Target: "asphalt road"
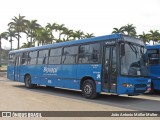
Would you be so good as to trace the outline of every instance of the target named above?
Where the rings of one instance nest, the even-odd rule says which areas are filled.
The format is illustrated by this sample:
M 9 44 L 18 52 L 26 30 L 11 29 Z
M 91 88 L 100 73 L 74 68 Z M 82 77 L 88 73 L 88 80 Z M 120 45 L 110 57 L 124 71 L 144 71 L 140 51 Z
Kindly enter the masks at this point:
M 25 88 L 24 84 L 22 83 L 11 81 L 7 79 L 6 80 L 6 75 L 4 73 L 0 73 L 0 111 L 160 111 L 160 93 L 156 93 L 151 95 L 147 94 L 140 95 L 138 96 L 129 96 L 101 95 L 97 98 L 99 99 L 92 100 L 86 99 L 81 95 L 81 92 L 68 90 L 64 90 L 56 88 L 49 88 L 42 86 L 38 87 L 35 89 L 29 89 Z M 86 117 L 88 118 L 81 118 L 83 119 L 91 120 L 95 119 L 99 119 L 97 118 L 90 118 Z M 150 120 L 151 118 L 144 118 L 142 119 Z M 113 119 L 117 119 L 118 120 L 122 118 L 113 118 L 111 118 Z M 52 118 L 42 118 L 46 120 Z M 140 120 L 137 118 L 132 118 L 130 119 L 135 119 Z M 160 119 L 160 118 L 152 118 L 153 119 Z M 72 118 L 66 118 L 69 119 L 74 119 Z M 126 119 L 128 118 L 123 118 L 123 120 Z M 79 120 L 80 118 L 75 118 Z M 60 119 L 64 119 L 62 118 L 57 118 Z M 108 118 L 104 118 L 102 119 L 106 119 Z

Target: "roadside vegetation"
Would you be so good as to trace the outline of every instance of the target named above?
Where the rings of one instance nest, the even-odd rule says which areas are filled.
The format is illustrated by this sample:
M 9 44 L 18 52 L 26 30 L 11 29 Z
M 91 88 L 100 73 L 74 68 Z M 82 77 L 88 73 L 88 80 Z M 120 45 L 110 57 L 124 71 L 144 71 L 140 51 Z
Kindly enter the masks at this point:
M 37 45 L 38 46 L 46 45 L 47 44 L 51 44 L 68 41 L 81 39 L 86 38 L 94 37 L 94 34 L 92 33 L 85 33 L 84 31 L 80 30 L 73 30 L 65 26 L 67 25 L 63 24 L 60 24 L 55 22 L 51 23 L 47 23 L 47 25 L 45 26 L 40 25 L 38 22 L 38 20 L 30 20 L 26 19 L 26 17 L 19 14 L 17 17 L 15 16 L 10 20 L 12 21 L 8 23 L 8 29 L 0 34 L 0 64 L 1 66 L 4 61 L 7 63 L 7 58 L 8 50 L 2 50 L 1 43 L 1 42 L 5 42 L 5 40 L 8 40 L 10 43 L 10 50 L 13 50 L 13 41 L 14 43 L 17 39 L 17 47 L 16 49 L 33 47 Z M 120 33 L 136 37 L 142 39 L 145 43 L 149 43 L 151 41 L 154 43 L 152 44 L 159 43 L 160 41 L 160 32 L 157 30 L 151 30 L 147 32 L 149 33 L 142 32 L 142 34 L 138 35 L 137 36 L 136 27 L 132 24 L 128 24 L 118 28 L 113 28 L 112 33 L 111 31 L 112 34 L 119 33 Z M 27 42 L 24 42 L 21 38 L 24 33 L 25 33 Z M 20 43 L 23 43 L 22 47 L 21 45 L 20 47 Z

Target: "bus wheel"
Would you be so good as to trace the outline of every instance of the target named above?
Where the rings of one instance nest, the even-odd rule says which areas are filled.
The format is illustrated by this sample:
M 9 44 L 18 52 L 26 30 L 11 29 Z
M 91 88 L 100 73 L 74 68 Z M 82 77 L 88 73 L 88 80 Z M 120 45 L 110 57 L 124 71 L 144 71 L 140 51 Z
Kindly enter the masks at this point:
M 28 88 L 32 89 L 34 86 L 35 85 L 31 83 L 31 79 L 30 75 L 27 75 L 25 78 L 25 87 Z
M 152 94 L 156 91 L 154 91 L 154 86 L 152 81 L 151 83 L 151 89 L 149 93 Z
M 87 79 L 89 80 L 85 80 L 82 85 L 82 93 L 85 98 L 92 99 L 97 97 L 95 96 L 97 96 L 95 83 L 91 80 Z

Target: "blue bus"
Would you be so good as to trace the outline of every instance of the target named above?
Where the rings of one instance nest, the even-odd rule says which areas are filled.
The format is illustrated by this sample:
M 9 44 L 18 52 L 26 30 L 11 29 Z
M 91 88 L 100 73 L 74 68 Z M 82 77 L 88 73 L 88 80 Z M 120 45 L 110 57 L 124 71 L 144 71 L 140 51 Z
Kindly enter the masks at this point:
M 154 92 L 154 90 L 160 90 L 160 45 L 147 45 L 147 52 L 148 56 L 149 66 L 151 81 L 151 92 Z
M 111 34 L 113 35 L 108 35 L 78 40 L 46 45 L 42 46 L 23 49 L 11 51 L 9 53 L 9 59 L 7 75 L 10 80 L 21 82 L 24 82 L 27 88 L 33 88 L 38 85 L 42 85 L 77 90 L 81 90 L 84 97 L 89 98 L 95 98 L 98 94 L 103 93 L 109 93 L 119 95 L 123 94 L 132 95 L 138 95 L 147 91 L 150 89 L 150 80 L 146 62 L 144 56 L 146 54 L 146 50 L 144 42 L 139 39 L 132 37 L 120 34 Z

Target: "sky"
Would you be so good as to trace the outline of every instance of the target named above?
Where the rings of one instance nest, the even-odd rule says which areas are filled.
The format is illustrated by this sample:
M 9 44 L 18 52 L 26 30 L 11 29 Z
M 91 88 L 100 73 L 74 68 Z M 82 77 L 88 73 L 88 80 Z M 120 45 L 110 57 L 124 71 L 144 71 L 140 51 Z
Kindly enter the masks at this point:
M 48 23 L 52 23 L 57 22 L 55 23 L 63 24 L 67 27 L 74 30 L 81 30 L 85 32 L 92 33 L 96 36 L 106 35 L 111 34 L 114 27 L 119 28 L 122 26 L 129 24 L 133 24 L 136 28 L 138 34 L 142 34 L 143 30 L 146 34 L 151 30 L 160 30 L 160 0 L 2 0 L 0 10 L 1 15 L 0 24 L 0 33 L 5 32 L 8 28 L 8 23 L 11 22 L 13 17 L 19 15 L 25 16 L 26 19 L 31 20 L 38 20 L 38 23 L 44 26 Z M 10 47 L 10 43 L 2 39 L 2 48 Z M 17 46 L 17 42 L 18 41 L 14 40 L 14 48 L 18 47 Z M 21 44 L 26 41 L 24 36 L 21 40 Z

